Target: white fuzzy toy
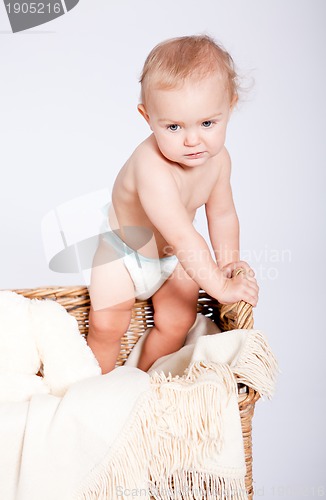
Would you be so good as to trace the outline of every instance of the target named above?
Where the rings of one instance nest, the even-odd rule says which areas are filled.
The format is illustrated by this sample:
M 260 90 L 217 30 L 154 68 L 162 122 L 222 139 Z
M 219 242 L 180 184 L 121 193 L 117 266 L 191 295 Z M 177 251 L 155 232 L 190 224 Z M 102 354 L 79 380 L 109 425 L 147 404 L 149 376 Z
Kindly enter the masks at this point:
M 67 312 L 64 307 L 51 300 L 28 299 L 12 291 L 0 291 L 0 401 L 26 401 L 36 394 L 49 393 L 59 397 L 63 396 L 70 385 L 80 380 L 101 374 L 101 370 L 91 350 L 88 346 L 84 338 L 80 335 L 76 319 Z M 41 368 L 43 373 L 43 378 L 36 375 Z

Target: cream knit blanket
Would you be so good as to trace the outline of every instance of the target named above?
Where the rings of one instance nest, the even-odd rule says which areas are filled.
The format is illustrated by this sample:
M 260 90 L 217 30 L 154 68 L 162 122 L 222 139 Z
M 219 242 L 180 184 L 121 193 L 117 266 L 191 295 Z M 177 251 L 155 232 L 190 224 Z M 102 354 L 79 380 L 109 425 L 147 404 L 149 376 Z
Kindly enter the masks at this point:
M 158 360 L 147 374 L 134 367 L 141 345 L 137 345 L 126 366 L 118 368 L 107 375 L 93 377 L 72 385 L 63 398 L 45 394 L 34 396 L 29 402 L 0 404 L 0 500 L 108 500 L 138 498 L 143 499 L 247 499 L 244 483 L 245 467 L 240 420 L 238 409 L 236 379 L 252 387 L 262 395 L 272 397 L 278 366 L 264 335 L 258 330 L 236 330 L 225 333 L 214 334 L 211 328 L 216 328 L 209 319 L 199 315 L 192 334 L 193 340 L 176 353 Z

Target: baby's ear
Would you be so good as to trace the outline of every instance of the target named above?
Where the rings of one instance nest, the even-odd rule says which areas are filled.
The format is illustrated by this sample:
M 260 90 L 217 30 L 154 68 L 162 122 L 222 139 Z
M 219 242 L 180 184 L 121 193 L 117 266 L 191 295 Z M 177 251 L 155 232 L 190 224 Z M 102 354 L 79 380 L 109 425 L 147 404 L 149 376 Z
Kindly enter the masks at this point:
M 149 125 L 150 123 L 150 118 L 148 114 L 144 105 L 143 104 L 139 104 L 137 107 L 137 108 L 139 112 L 144 118 L 147 122 Z
M 230 110 L 231 112 L 235 109 L 234 108 L 236 105 L 239 99 L 237 94 L 235 94 L 232 99 L 231 103 L 230 104 Z

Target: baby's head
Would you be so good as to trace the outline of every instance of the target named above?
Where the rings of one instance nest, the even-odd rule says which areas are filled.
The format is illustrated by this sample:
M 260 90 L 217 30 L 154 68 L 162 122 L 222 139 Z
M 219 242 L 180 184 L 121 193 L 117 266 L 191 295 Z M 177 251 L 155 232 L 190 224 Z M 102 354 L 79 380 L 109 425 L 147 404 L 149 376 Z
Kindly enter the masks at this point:
M 220 153 L 224 146 L 228 121 L 234 105 L 238 98 L 237 76 L 234 70 L 232 58 L 208 36 L 187 36 L 166 41 L 156 46 L 148 56 L 144 66 L 141 78 L 142 92 L 138 109 L 150 126 L 159 149 L 165 158 L 184 167 L 194 167 L 202 165 Z
M 189 81 L 198 82 L 212 75 L 218 75 L 223 83 L 225 91 L 228 95 L 231 108 L 238 101 L 238 92 L 237 75 L 235 71 L 233 61 L 230 55 L 210 37 L 206 35 L 199 35 L 197 36 L 186 36 L 170 39 L 163 42 L 154 47 L 146 59 L 140 79 L 141 87 L 141 101 L 145 108 L 151 91 L 156 90 L 169 90 L 181 88 L 184 83 Z

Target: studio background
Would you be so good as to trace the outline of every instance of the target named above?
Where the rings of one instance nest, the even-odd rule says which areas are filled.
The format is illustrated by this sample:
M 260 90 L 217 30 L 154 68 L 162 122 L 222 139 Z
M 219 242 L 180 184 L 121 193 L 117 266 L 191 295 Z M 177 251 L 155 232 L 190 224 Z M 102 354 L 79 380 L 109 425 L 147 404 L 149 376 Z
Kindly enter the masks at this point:
M 69 13 L 49 23 L 21 33 L 11 33 L 4 5 L 0 3 L 0 110 L 1 172 L 0 195 L 1 232 L 0 288 L 9 289 L 59 285 L 83 284 L 81 274 L 58 274 L 49 270 L 43 247 L 41 225 L 44 215 L 65 202 L 107 188 L 110 192 L 116 174 L 133 150 L 150 132 L 136 109 L 140 91 L 138 80 L 145 57 L 155 44 L 170 37 L 204 33 L 210 34 L 231 53 L 247 88 L 229 123 L 227 144 L 232 160 L 232 181 L 234 197 L 240 221 L 242 257 L 255 269 L 260 288 L 260 301 L 255 311 L 255 326 L 265 332 L 279 361 L 281 370 L 275 399 L 257 403 L 253 426 L 254 477 L 256 496 L 268 499 L 326 497 L 325 476 L 326 457 L 323 395 L 325 384 L 325 327 L 323 313 L 325 306 L 325 106 L 326 8 L 323 0 L 201 0 L 166 0 L 160 3 L 146 0 L 82 1 Z M 198 230 L 207 237 L 204 210 L 199 210 L 196 218 Z

